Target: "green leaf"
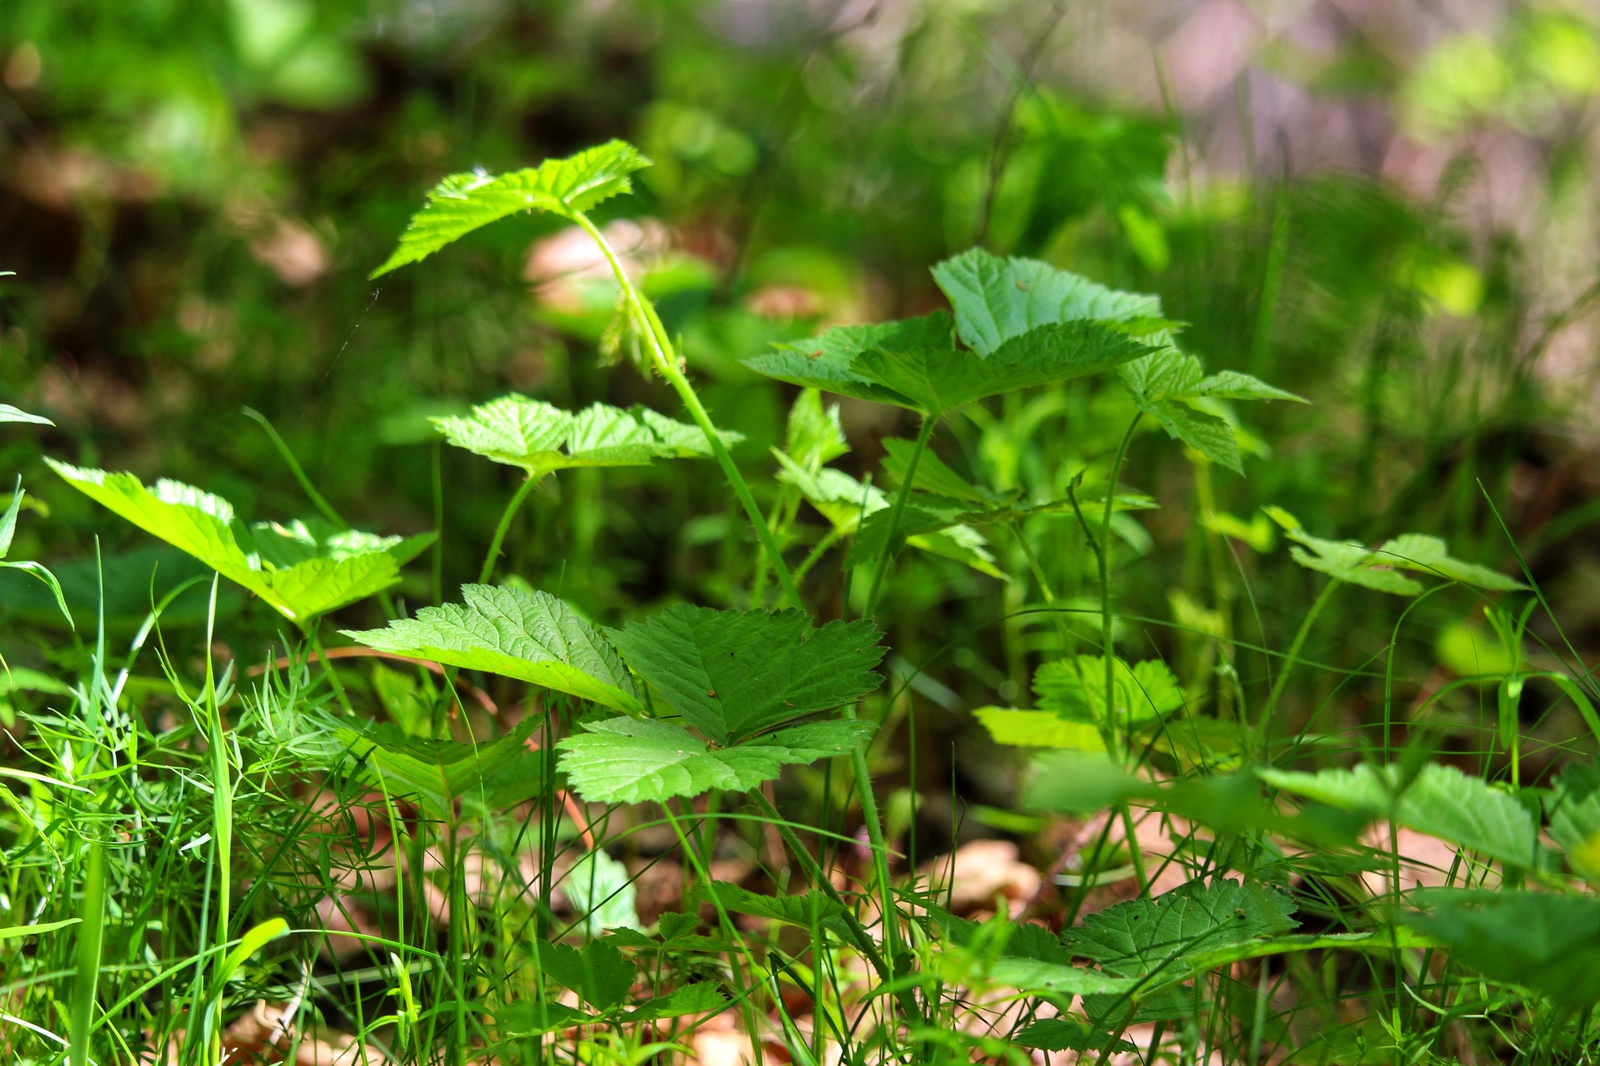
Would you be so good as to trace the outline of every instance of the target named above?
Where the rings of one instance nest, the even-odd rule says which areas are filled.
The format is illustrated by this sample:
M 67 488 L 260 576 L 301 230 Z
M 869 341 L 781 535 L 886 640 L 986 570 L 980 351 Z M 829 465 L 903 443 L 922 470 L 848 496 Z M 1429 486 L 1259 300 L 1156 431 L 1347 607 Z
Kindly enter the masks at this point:
M 725 998 L 712 982 L 699 982 L 678 987 L 665 995 L 648 1000 L 626 1013 L 622 1020 L 626 1022 L 641 1022 L 688 1015 L 707 1014 L 721 1011 L 727 1004 Z
M 651 164 L 632 147 L 619 139 L 563 159 L 547 160 L 539 165 L 495 177 L 482 173 L 461 173 L 444 178 L 428 195 L 426 206 L 413 217 L 392 256 L 370 276 L 376 278 L 399 267 L 423 259 L 479 227 L 521 211 L 540 210 L 569 219 L 611 197 L 631 190 L 630 174 Z
M 0 927 L 0 941 L 42 934 L 50 932 L 80 923 L 84 919 L 76 917 L 52 922 L 24 925 Z
M 1245 374 L 1227 370 L 1206 378 L 1198 358 L 1169 347 L 1124 365 L 1118 370 L 1125 387 L 1139 409 L 1154 418 L 1170 436 L 1183 442 L 1211 461 L 1241 474 L 1243 470 L 1235 430 L 1227 421 L 1195 411 L 1183 401 L 1213 399 L 1302 400 L 1293 394 L 1275 388 Z
M 973 485 L 943 462 L 931 449 L 925 449 L 918 461 L 914 488 L 920 491 L 976 505 L 981 508 L 989 506 L 993 502 L 992 495 Z M 896 485 L 903 484 L 906 471 L 916 447 L 914 442 L 903 438 L 886 438 L 882 443 L 886 453 L 883 462 L 884 471 Z
M 947 966 L 953 963 L 964 964 L 966 972 L 953 975 L 964 983 L 976 979 L 1038 995 L 1059 993 L 1067 995 L 1116 994 L 1131 990 L 1136 983 L 1122 977 L 1075 964 L 1073 951 L 1045 927 L 1029 924 L 1003 925 L 1003 940 L 992 935 L 997 931 L 992 923 L 979 924 L 934 910 L 935 918 L 944 929 L 947 941 L 944 951 Z
M 1450 947 L 1454 960 L 1492 979 L 1529 988 L 1568 1008 L 1588 1007 L 1600 999 L 1600 901 L 1590 898 L 1518 891 L 1484 892 L 1433 889 L 1419 898 L 1431 905 L 1431 913 L 1413 915 L 1411 923 Z
M 805 723 L 726 748 L 713 748 L 681 727 L 649 719 L 613 718 L 582 724 L 586 732 L 563 738 L 557 745 L 561 752 L 559 767 L 575 790 L 587 800 L 610 803 L 658 802 L 677 796 L 697 796 L 712 790 L 747 791 L 779 776 L 785 764 L 804 764 L 850 752 L 873 731 L 872 724 L 851 719 Z
M 1398 595 L 1415 596 L 1423 591 L 1424 586 L 1396 571 L 1405 570 L 1429 574 L 1492 591 L 1508 591 L 1526 589 L 1524 584 L 1490 569 L 1451 557 L 1443 539 L 1423 534 L 1405 534 L 1387 541 L 1377 549 L 1369 549 L 1357 542 L 1325 540 L 1308 534 L 1296 517 L 1282 508 L 1268 506 L 1262 510 L 1284 529 L 1288 538 L 1307 549 L 1290 548 L 1291 556 L 1300 564 L 1346 582 Z
M 1403 791 L 1399 766 L 1377 768 L 1366 764 L 1350 769 L 1327 770 L 1314 774 L 1269 770 L 1258 771 L 1259 777 L 1276 788 L 1342 809 L 1360 811 L 1375 817 L 1389 816 L 1402 825 L 1502 861 L 1524 867 L 1532 865 L 1536 840 L 1535 819 L 1518 799 L 1452 767 L 1429 763 Z
M 614 929 L 642 930 L 637 914 L 637 891 L 625 865 L 602 850 L 597 849 L 589 852 L 569 869 L 561 882 L 563 890 L 576 911 L 583 916 L 585 929 L 590 936 L 598 936 L 603 930 Z
M 855 929 L 845 918 L 843 906 L 819 890 L 776 896 L 763 895 L 730 883 L 713 881 L 708 885 L 698 886 L 689 898 L 697 903 L 709 903 L 714 898 L 727 912 L 765 919 L 808 929 L 814 924 L 832 933 L 842 941 L 863 948 L 863 944 L 857 937 Z
M 382 779 L 390 793 L 415 799 L 431 814 L 444 819 L 454 814 L 456 801 L 477 795 L 486 807 L 498 806 L 487 793 L 499 784 L 496 779 L 509 770 L 521 784 L 538 792 L 544 759 L 525 745 L 538 723 L 538 717 L 530 715 L 505 735 L 494 741 L 478 744 L 410 737 L 394 726 L 373 723 L 360 730 L 336 723 L 340 720 L 328 719 L 333 733 L 342 746 L 363 763 L 370 774 Z
M 1020 258 L 1001 259 L 976 247 L 933 267 L 933 276 L 954 307 L 957 327 L 964 344 L 985 355 L 995 353 L 1005 342 L 1041 326 L 1083 320 L 1126 322 L 1160 318 L 1161 310 L 1158 297 L 1111 290 L 1078 275 L 1059 270 L 1042 261 Z
M 597 403 L 575 414 L 514 393 L 475 407 L 470 417 L 447 417 L 433 419 L 449 443 L 501 463 L 521 467 L 537 478 L 562 469 L 579 467 L 648 465 L 656 458 L 705 457 L 712 454 L 703 432 L 696 426 L 676 422 L 640 405 L 626 410 Z M 725 431 L 720 436 L 730 445 L 743 440 L 739 434 Z
M 1089 812 L 1140 798 L 1159 796 L 1159 790 L 1149 782 L 1129 773 L 1106 755 L 1061 750 L 1044 753 L 1034 759 L 1021 799 L 1022 805 L 1029 809 L 1065 812 Z
M 269 942 L 289 933 L 289 925 L 284 918 L 274 918 L 254 926 L 244 933 L 239 942 L 224 958 L 213 975 L 210 996 L 214 1000 L 221 995 L 227 983 L 246 961 Z
M 882 679 L 874 670 L 884 654 L 880 633 L 869 621 L 832 622 L 815 629 L 802 611 L 723 611 L 680 604 L 609 634 L 633 670 L 706 737 L 723 745 L 784 722 L 851 703 L 880 686 Z
M 1528 587 L 1521 582 L 1479 565 L 1465 562 L 1450 556 L 1444 539 L 1429 535 L 1408 533 L 1387 541 L 1374 552 L 1375 556 L 1384 557 L 1392 565 L 1415 571 L 1431 574 L 1492 591 L 1507 591 L 1524 590 Z
M 526 1000 L 507 1004 L 495 1017 L 496 1026 L 504 1034 L 514 1036 L 536 1036 L 598 1022 L 602 1017 L 557 1002 Z
M 638 688 L 611 646 L 600 633 L 562 601 L 542 591 L 531 592 L 484 585 L 462 586 L 464 603 L 422 608 L 415 618 L 394 620 L 384 630 L 342 631 L 357 642 L 379 650 L 510 677 L 630 713 L 640 711 Z
M 819 389 L 807 388 L 801 390 L 791 409 L 787 425 L 785 451 L 790 458 L 803 469 L 814 472 L 833 459 L 848 453 L 849 447 L 842 428 L 838 404 L 824 408 Z
M 580 950 L 567 944 L 547 942 L 538 944 L 538 966 L 543 973 L 578 995 L 584 1003 L 603 1013 L 613 1010 L 624 1002 L 636 978 L 637 969 L 633 963 L 624 958 L 616 946 L 604 940 L 594 940 Z
M 16 524 L 24 498 L 20 474 L 16 481 L 10 504 L 5 513 L 0 516 L 0 560 L 5 560 L 14 537 Z
M 1094 724 L 1078 721 L 1069 721 L 1052 712 L 983 707 L 973 713 L 997 743 L 1014 746 L 1053 748 L 1103 754 L 1106 750 L 1100 731 Z
M 1141 724 L 1170 715 L 1184 707 L 1183 689 L 1166 664 L 1158 660 L 1140 661 L 1131 668 L 1120 658 L 1116 660 L 1114 680 L 1115 700 L 1108 716 L 1105 695 L 1105 661 L 1102 656 L 1080 655 L 1074 660 L 1060 660 L 1044 664 L 1035 672 L 1034 687 L 1040 709 L 1073 721 L 1103 724 L 1108 722 Z
M 1275 387 L 1240 372 L 1225 370 L 1205 377 L 1193 387 L 1191 395 L 1223 399 L 1269 401 L 1277 400 L 1304 403 L 1310 403 L 1305 398 Z
M 325 523 L 291 522 L 288 526 L 264 521 L 247 528 L 235 520 L 233 508 L 226 500 L 181 483 L 164 479 L 147 488 L 133 474 L 78 468 L 46 458 L 46 462 L 68 483 L 142 529 L 179 548 L 260 597 L 286 617 L 302 625 L 323 614 L 389 588 L 399 581 L 399 568 L 433 542 L 434 533 L 410 537 L 381 537 L 353 530 L 337 531 Z
M 1054 1018 L 1035 1022 L 1016 1034 L 1013 1041 L 1020 1046 L 1051 1051 L 1102 1051 L 1109 1039 L 1115 1052 L 1137 1052 L 1136 1045 L 1069 1018 Z
M 1551 835 L 1565 852 L 1569 866 L 1592 884 L 1600 882 L 1600 770 L 1590 763 L 1570 765 L 1563 771 L 1546 803 Z
M 1291 918 L 1295 908 L 1289 896 L 1278 889 L 1230 880 L 1214 880 L 1208 884 L 1195 881 L 1153 899 L 1138 899 L 1120 903 L 1088 916 L 1082 926 L 1065 931 L 1064 940 L 1071 953 L 1094 960 L 1108 973 L 1164 984 L 1183 979 L 1192 973 L 1187 964 L 1212 952 L 1288 932 L 1299 924 Z
M 919 318 L 866 325 L 834 327 L 813 340 L 776 346 L 776 350 L 746 359 L 744 364 L 760 373 L 801 386 L 866 400 L 915 407 L 906 397 L 866 377 L 854 364 L 866 352 L 885 346 L 895 350 L 944 349 L 954 351 L 952 322 L 947 312 L 939 311 Z
M 0 423 L 24 423 L 54 426 L 54 422 L 47 418 L 22 411 L 14 406 L 7 404 L 0 404 Z

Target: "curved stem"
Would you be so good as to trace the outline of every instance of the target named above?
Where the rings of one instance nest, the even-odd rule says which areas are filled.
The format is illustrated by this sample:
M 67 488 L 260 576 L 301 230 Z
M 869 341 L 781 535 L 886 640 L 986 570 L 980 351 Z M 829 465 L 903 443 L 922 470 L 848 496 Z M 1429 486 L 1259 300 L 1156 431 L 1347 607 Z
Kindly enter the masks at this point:
M 1101 598 L 1102 630 L 1102 642 L 1105 670 L 1105 705 L 1108 717 L 1115 712 L 1115 663 L 1111 593 L 1109 581 L 1111 546 L 1111 526 L 1120 471 L 1133 436 L 1142 416 L 1141 412 L 1135 414 L 1122 438 L 1110 470 L 1098 558 Z M 1107 723 L 1115 737 L 1115 721 Z
M 909 459 L 903 482 L 893 502 L 885 544 L 878 560 L 863 616 L 869 620 L 874 618 L 889 560 L 894 552 L 894 538 L 898 532 L 905 507 L 913 487 L 917 468 L 922 454 L 925 450 L 937 422 L 937 416 L 924 415 L 917 439 Z
M 1342 582 L 1330 580 L 1309 609 L 1289 649 L 1283 666 L 1273 686 L 1256 727 L 1256 744 L 1258 751 L 1264 751 L 1272 717 L 1305 641 L 1312 627 L 1333 593 Z
M 542 478 L 530 474 L 503 510 L 478 578 L 478 584 L 487 584 L 493 573 L 503 543 L 514 517 L 534 487 Z
M 597 227 L 582 212 L 574 212 L 571 217 L 594 240 L 611 267 L 637 326 L 645 337 L 653 365 L 674 388 L 693 419 L 703 432 L 713 453 L 754 528 L 779 583 L 792 606 L 803 610 L 804 606 L 771 529 L 693 387 L 679 367 L 664 328 L 650 303 L 643 299 L 632 284 L 615 253 Z

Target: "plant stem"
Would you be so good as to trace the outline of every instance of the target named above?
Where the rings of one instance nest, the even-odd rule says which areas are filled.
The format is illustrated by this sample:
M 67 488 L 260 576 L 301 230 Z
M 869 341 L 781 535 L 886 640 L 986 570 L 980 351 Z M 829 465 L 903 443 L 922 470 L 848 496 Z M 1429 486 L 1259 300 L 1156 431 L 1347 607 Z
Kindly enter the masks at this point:
M 766 519 L 690 382 L 680 369 L 672 352 L 673 346 L 652 306 L 635 289 L 615 253 L 593 222 L 583 212 L 573 212 L 572 218 L 596 243 L 609 263 L 637 326 L 646 339 L 653 365 L 674 388 L 693 419 L 705 434 L 708 444 L 745 511 L 772 566 L 775 576 L 792 606 L 804 611 L 804 605 Z
M 492 576 L 502 545 L 515 516 L 532 490 L 543 479 L 530 474 L 508 503 L 502 513 L 478 577 L 478 584 L 487 584 Z
M 1111 590 L 1109 582 L 1111 547 L 1111 526 L 1120 471 L 1135 431 L 1143 415 L 1139 412 L 1135 414 L 1121 440 L 1109 474 L 1098 557 L 1101 599 L 1102 643 L 1105 673 L 1105 705 L 1108 717 L 1115 714 L 1115 656 Z M 1108 721 L 1108 726 L 1115 740 L 1115 721 Z M 1130 721 L 1129 747 L 1132 746 Z
M 879 557 L 863 616 L 869 620 L 874 618 L 889 560 L 894 553 L 894 541 L 899 529 L 903 513 L 914 484 L 916 471 L 922 454 L 925 450 L 937 422 L 937 416 L 924 415 L 917 439 L 909 459 L 903 482 L 892 504 L 885 545 Z
M 1283 667 L 1275 681 L 1256 727 L 1256 746 L 1259 751 L 1264 751 L 1272 717 L 1305 641 L 1313 625 L 1333 593 L 1341 583 L 1336 580 L 1330 580 L 1309 609 L 1289 649 Z

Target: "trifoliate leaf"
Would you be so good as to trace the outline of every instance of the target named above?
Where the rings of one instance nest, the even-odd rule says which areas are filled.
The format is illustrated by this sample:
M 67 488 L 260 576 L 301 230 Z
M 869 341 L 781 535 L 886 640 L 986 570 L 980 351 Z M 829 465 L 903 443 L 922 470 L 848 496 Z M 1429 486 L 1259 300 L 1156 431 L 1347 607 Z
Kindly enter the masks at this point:
M 1397 823 L 1498 860 L 1525 867 L 1532 864 L 1537 831 L 1533 817 L 1518 799 L 1454 768 L 1429 763 L 1401 794 L 1400 768 L 1363 765 L 1350 769 L 1326 770 L 1316 774 L 1269 770 L 1257 771 L 1260 777 L 1275 788 L 1346 810 L 1357 810 L 1373 817 L 1392 816 Z
M 631 713 L 640 709 L 638 688 L 609 643 L 564 602 L 542 591 L 528 592 L 484 585 L 465 585 L 462 589 L 464 603 L 422 608 L 415 618 L 393 620 L 386 629 L 343 632 L 357 642 L 379 650 L 514 678 Z
M 694 727 L 717 744 L 727 744 L 787 721 L 844 705 L 879 687 L 883 679 L 873 671 L 884 654 L 880 633 L 869 621 L 832 622 L 815 629 L 802 611 L 723 611 L 680 604 L 609 634 L 631 667 Z
M 1052 712 L 1009 709 L 997 707 L 983 707 L 974 711 L 974 715 L 997 743 L 1013 746 L 1064 749 L 1103 754 L 1106 750 L 1100 730 L 1089 722 L 1069 721 Z
M 616 946 L 604 940 L 594 940 L 580 949 L 561 943 L 545 942 L 537 945 L 537 958 L 540 971 L 576 994 L 587 1005 L 603 1013 L 613 1010 L 624 1002 L 635 980 L 637 969 L 633 963 L 624 958 Z
M 0 404 L 0 423 L 21 423 L 38 424 L 52 426 L 56 425 L 50 419 L 23 411 L 9 404 Z
M 1226 371 L 1206 377 L 1199 360 L 1170 346 L 1118 368 L 1125 388 L 1140 410 L 1154 418 L 1170 436 L 1183 442 L 1209 460 L 1242 474 L 1236 428 L 1220 418 L 1195 410 L 1183 401 L 1192 401 L 1198 406 L 1216 406 L 1209 402 L 1221 399 L 1305 401 L 1290 393 L 1275 388 L 1240 372 Z
M 1038 260 L 1019 258 L 1001 259 L 977 247 L 934 266 L 933 276 L 955 309 L 957 328 L 964 343 L 982 354 L 994 353 L 1007 341 L 1044 325 L 1084 320 L 1128 322 L 1161 318 L 1161 309 L 1158 297 L 1112 290 Z
M 1295 908 L 1290 896 L 1275 888 L 1229 880 L 1213 880 L 1210 884 L 1195 881 L 1153 899 L 1140 899 L 1123 902 L 1087 916 L 1083 926 L 1068 929 L 1062 937 L 1072 954 L 1092 959 L 1108 973 L 1166 984 L 1189 976 L 1187 964 L 1212 952 L 1288 932 L 1299 924 L 1291 917 Z
M 573 414 L 543 402 L 514 394 L 474 407 L 470 417 L 446 417 L 433 420 L 450 443 L 499 462 L 524 468 L 535 478 L 569 467 L 648 465 L 656 458 L 703 457 L 713 454 L 700 427 L 677 422 L 640 405 L 627 410 L 598 404 Z M 743 438 L 734 432 L 721 432 L 724 443 L 734 444 Z
M 410 538 L 381 537 L 356 531 L 335 531 L 324 523 L 258 523 L 248 529 L 235 521 L 232 505 L 219 497 L 168 479 L 147 487 L 131 474 L 78 468 L 46 458 L 46 462 L 71 485 L 139 527 L 175 546 L 257 595 L 289 619 L 303 625 L 318 616 L 386 589 L 399 581 L 399 567 L 425 549 L 434 539 L 433 533 Z
M 1080 655 L 1074 660 L 1061 660 L 1044 664 L 1036 672 L 1034 682 L 1039 708 L 1069 720 L 1099 724 L 1113 722 L 1121 726 L 1129 723 L 1140 724 L 1169 715 L 1182 708 L 1184 701 L 1182 688 L 1166 663 L 1156 660 L 1142 661 L 1131 666 L 1120 659 L 1115 660 L 1115 699 L 1108 715 L 1105 697 L 1105 661 L 1102 656 Z
M 370 276 L 375 278 L 404 265 L 421 260 L 477 228 L 520 211 L 539 210 L 570 218 L 606 199 L 631 190 L 630 174 L 651 164 L 627 143 L 615 140 L 564 159 L 550 159 L 539 165 L 495 177 L 481 172 L 456 174 L 445 178 L 429 193 L 426 205 L 412 219 L 392 256 Z
M 1431 910 L 1408 919 L 1415 927 L 1449 946 L 1453 960 L 1492 979 L 1529 988 L 1570 1009 L 1588 1008 L 1600 997 L 1600 901 L 1589 898 L 1520 891 L 1483 892 L 1455 890 L 1430 890 L 1419 897 Z
M 677 796 L 697 796 L 712 790 L 747 791 L 778 776 L 785 764 L 805 764 L 851 751 L 873 731 L 871 724 L 852 719 L 805 723 L 725 748 L 713 748 L 683 728 L 651 719 L 613 718 L 584 724 L 585 732 L 561 739 L 559 767 L 575 790 L 587 800 L 609 803 L 659 802 Z

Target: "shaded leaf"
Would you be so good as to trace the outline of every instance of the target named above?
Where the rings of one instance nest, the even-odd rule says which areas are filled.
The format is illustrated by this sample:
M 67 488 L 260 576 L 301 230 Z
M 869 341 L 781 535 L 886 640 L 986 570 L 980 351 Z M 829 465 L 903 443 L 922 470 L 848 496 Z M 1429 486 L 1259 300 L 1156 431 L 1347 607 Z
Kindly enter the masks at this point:
M 1432 890 L 1420 896 L 1431 911 L 1410 917 L 1413 925 L 1450 947 L 1454 960 L 1499 981 L 1527 987 L 1570 1009 L 1589 1006 L 1600 999 L 1600 901 L 1590 898 L 1515 891 L 1493 893 L 1455 890 Z
M 723 611 L 680 604 L 609 634 L 634 671 L 705 736 L 722 745 L 778 724 L 850 703 L 878 687 L 883 679 L 873 671 L 884 654 L 880 632 L 868 621 L 832 622 L 815 629 L 802 611 Z
M 638 930 L 642 928 L 637 916 L 637 889 L 625 865 L 602 850 L 596 849 L 588 853 L 568 870 L 561 883 L 564 892 L 574 908 L 583 918 L 584 927 L 590 936 L 598 936 L 602 931 L 619 929 Z
M 622 1020 L 626 1022 L 641 1022 L 688 1015 L 708 1014 L 721 1011 L 727 1004 L 726 999 L 714 984 L 706 981 L 678 987 L 665 995 L 647 1000 L 625 1014 Z
M 365 765 L 367 772 L 382 779 L 388 792 L 416 800 L 437 818 L 451 817 L 457 800 L 476 794 L 486 807 L 498 806 L 487 795 L 499 775 L 509 770 L 537 793 L 541 784 L 543 759 L 525 745 L 539 721 L 530 715 L 500 739 L 479 744 L 411 737 L 392 725 L 372 723 L 358 730 L 328 719 L 333 733 L 342 746 Z
M 578 995 L 585 1004 L 603 1013 L 608 1012 L 621 1005 L 628 995 L 636 976 L 636 965 L 624 958 L 616 946 L 604 940 L 594 940 L 579 949 L 563 943 L 543 942 L 538 945 L 538 966 L 543 973 Z
M 519 1036 L 535 1036 L 597 1022 L 602 1017 L 566 1005 L 551 1001 L 522 1000 L 508 1004 L 495 1016 L 496 1027 L 504 1034 Z
M 1102 1051 L 1108 1041 L 1112 1044 L 1111 1050 L 1121 1052 L 1137 1052 L 1136 1045 L 1069 1018 L 1054 1018 L 1036 1022 L 1024 1028 L 1013 1039 L 1019 1046 L 1052 1051 Z
M 574 789 L 587 800 L 611 803 L 660 801 L 677 796 L 696 796 L 712 790 L 746 791 L 779 776 L 785 764 L 804 764 L 849 752 L 872 732 L 872 724 L 851 719 L 806 723 L 755 738 L 733 747 L 714 748 L 679 726 L 648 719 L 615 718 L 583 723 L 585 731 L 559 740 L 560 768 Z
M 386 629 L 342 632 L 359 643 L 379 650 L 510 677 L 632 713 L 640 709 L 638 688 L 609 643 L 564 602 L 542 591 L 531 592 L 485 585 L 462 586 L 464 603 L 422 608 L 415 618 L 392 620 Z
M 429 194 L 425 206 L 413 217 L 390 258 L 371 274 L 374 278 L 403 266 L 423 259 L 479 227 L 521 211 L 539 210 L 570 218 L 611 197 L 631 190 L 630 174 L 651 164 L 629 144 L 615 140 L 564 159 L 547 160 L 538 166 L 494 176 L 479 172 L 446 176 Z

